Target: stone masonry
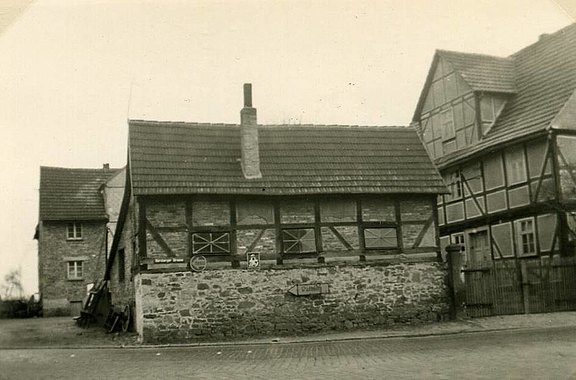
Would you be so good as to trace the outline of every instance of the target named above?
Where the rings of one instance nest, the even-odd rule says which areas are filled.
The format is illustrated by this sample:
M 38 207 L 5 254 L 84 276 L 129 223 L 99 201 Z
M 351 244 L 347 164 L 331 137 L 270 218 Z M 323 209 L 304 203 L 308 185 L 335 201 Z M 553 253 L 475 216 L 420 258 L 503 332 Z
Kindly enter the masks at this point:
M 148 343 L 185 342 L 246 336 L 287 335 L 302 334 L 319 331 L 360 328 L 383 327 L 400 324 L 415 324 L 441 320 L 448 317 L 449 305 L 445 282 L 446 271 L 442 263 L 432 262 L 417 263 L 377 264 L 360 264 L 337 266 L 322 266 L 292 269 L 275 268 L 252 271 L 236 269 L 209 270 L 204 272 L 140 273 L 135 277 L 136 297 L 136 325 L 141 338 Z M 298 283 L 329 283 L 329 293 L 320 295 L 294 296 L 287 291 Z
M 82 302 L 87 295 L 87 285 L 101 279 L 105 268 L 105 222 L 82 222 L 82 240 L 66 240 L 67 222 L 42 222 L 40 229 L 42 249 L 39 258 L 39 265 L 40 279 L 39 288 L 43 298 L 43 304 L 44 316 L 70 315 L 72 302 Z M 78 280 L 71 280 L 67 278 L 67 261 L 78 260 L 83 261 L 83 278 Z

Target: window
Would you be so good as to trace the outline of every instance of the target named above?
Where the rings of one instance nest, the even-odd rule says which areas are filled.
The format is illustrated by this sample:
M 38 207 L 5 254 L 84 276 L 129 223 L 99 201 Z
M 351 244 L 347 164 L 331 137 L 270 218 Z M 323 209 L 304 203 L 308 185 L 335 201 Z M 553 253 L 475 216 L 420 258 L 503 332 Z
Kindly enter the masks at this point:
M 536 253 L 536 244 L 535 239 L 534 224 L 533 219 L 529 218 L 530 219 L 525 219 L 519 220 L 515 222 L 516 228 L 517 245 L 519 254 L 522 255 L 531 255 Z
M 67 240 L 81 240 L 82 238 L 82 223 L 72 222 L 67 224 Z
M 125 280 L 125 251 L 124 249 L 120 249 L 119 251 L 118 249 L 118 281 L 120 282 L 124 282 Z
M 526 180 L 526 170 L 524 156 L 524 150 L 521 148 L 506 152 L 506 167 L 508 182 L 510 185 L 527 181 Z
M 230 254 L 230 234 L 227 232 L 204 232 L 200 233 L 194 233 L 192 236 L 192 248 L 193 254 Z
M 398 244 L 396 228 L 392 227 L 388 227 L 386 228 L 365 228 L 364 233 L 365 247 L 368 249 L 397 248 Z
M 69 280 L 78 280 L 83 279 L 83 261 L 68 261 L 67 264 L 67 276 Z
M 461 199 L 462 197 L 463 191 L 461 177 L 459 172 L 455 172 L 450 175 L 449 180 L 448 186 L 450 190 L 450 194 L 446 196 L 448 201 L 453 200 Z
M 316 252 L 315 231 L 311 228 L 307 228 L 303 229 L 286 229 L 282 230 L 282 245 L 284 253 L 291 253 L 295 254 L 304 253 L 312 253 Z
M 464 241 L 464 234 L 462 233 L 459 233 L 451 235 L 452 244 L 458 244 L 464 246 L 465 242 Z

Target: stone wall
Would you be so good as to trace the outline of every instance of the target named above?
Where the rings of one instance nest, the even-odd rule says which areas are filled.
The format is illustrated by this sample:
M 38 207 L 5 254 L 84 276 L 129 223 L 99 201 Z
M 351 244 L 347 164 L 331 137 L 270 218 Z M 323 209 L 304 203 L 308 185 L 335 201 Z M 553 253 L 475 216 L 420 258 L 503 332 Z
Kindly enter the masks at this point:
M 82 240 L 67 240 L 67 222 L 48 222 L 44 221 L 40 227 L 39 250 L 39 289 L 43 298 L 44 316 L 71 315 L 70 303 L 83 301 L 87 293 L 87 285 L 102 279 L 105 268 L 105 222 L 82 222 Z M 75 259 L 83 261 L 83 278 L 79 280 L 69 280 L 67 274 L 67 262 Z
M 162 273 L 140 273 L 135 277 L 137 329 L 145 343 L 183 342 L 251 336 L 291 335 L 330 330 L 383 327 L 401 324 L 413 324 L 438 321 L 447 318 L 449 309 L 447 291 L 445 283 L 446 272 L 443 264 L 435 262 L 376 264 L 362 264 L 335 266 L 322 266 L 292 269 L 273 268 L 254 271 L 235 269 L 210 270 L 198 273 L 186 272 Z M 329 283 L 330 290 L 328 294 L 305 296 L 294 296 L 287 291 L 298 283 Z

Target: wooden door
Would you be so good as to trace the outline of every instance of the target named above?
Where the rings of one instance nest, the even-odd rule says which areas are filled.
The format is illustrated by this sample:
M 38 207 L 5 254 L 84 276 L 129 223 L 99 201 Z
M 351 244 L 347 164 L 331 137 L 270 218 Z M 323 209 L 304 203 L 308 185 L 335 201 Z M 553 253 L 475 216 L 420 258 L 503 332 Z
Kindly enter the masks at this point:
M 481 268 L 490 267 L 492 263 L 489 238 L 487 229 L 468 233 L 468 253 L 469 265 L 473 268 Z

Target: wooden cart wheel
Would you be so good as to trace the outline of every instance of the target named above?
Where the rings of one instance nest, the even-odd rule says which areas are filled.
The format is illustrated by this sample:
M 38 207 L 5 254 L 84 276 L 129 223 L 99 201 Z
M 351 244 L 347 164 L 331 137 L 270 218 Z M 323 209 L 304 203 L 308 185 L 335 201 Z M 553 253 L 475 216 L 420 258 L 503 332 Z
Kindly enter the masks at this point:
M 123 312 L 122 326 L 122 330 L 123 332 L 127 332 L 130 326 L 131 320 L 131 310 L 130 305 L 126 305 Z

